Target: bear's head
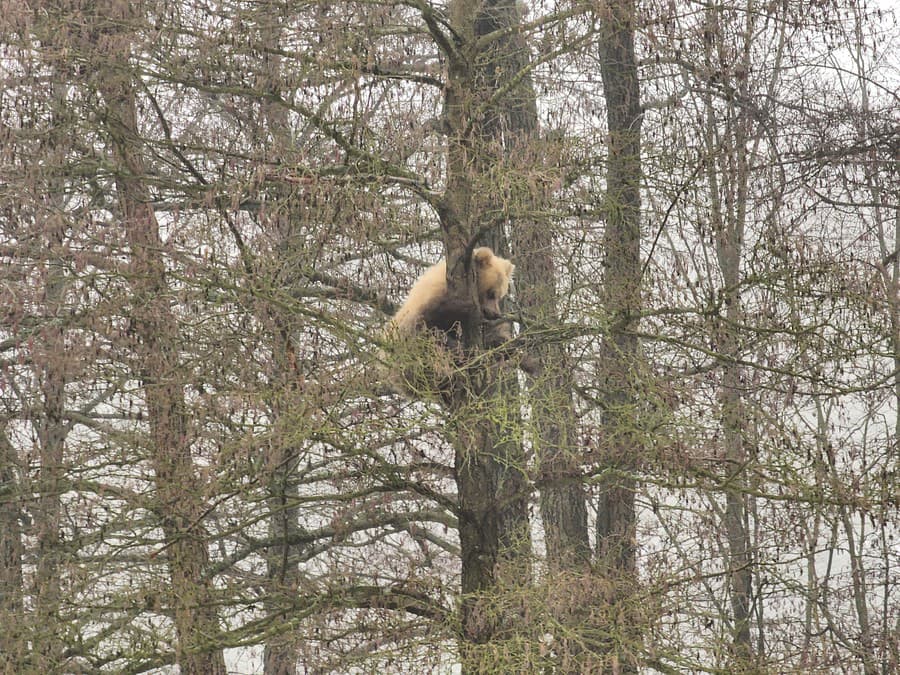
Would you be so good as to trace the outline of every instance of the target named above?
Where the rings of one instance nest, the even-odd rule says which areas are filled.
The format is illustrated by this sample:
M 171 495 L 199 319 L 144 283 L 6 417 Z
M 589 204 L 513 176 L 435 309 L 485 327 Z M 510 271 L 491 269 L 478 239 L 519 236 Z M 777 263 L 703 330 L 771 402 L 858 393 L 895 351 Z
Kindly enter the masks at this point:
M 496 256 L 490 248 L 480 247 L 473 250 L 473 259 L 475 263 L 479 300 L 483 314 L 488 319 L 496 319 L 501 316 L 500 301 L 508 294 L 510 283 L 515 267 L 509 260 Z

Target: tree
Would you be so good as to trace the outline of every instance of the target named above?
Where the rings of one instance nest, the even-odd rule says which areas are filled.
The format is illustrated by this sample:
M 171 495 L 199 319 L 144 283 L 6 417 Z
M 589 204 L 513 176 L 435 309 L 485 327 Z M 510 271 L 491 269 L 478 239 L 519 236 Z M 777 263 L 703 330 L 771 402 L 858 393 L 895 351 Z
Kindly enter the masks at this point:
M 162 252 L 163 243 L 151 196 L 144 182 L 146 174 L 137 116 L 135 89 L 129 62 L 132 43 L 127 30 L 136 17 L 127 5 L 121 8 L 111 5 L 92 18 L 98 22 L 91 43 L 102 50 L 108 66 L 97 69 L 97 86 L 104 103 L 105 132 L 108 136 L 119 210 L 131 256 L 128 279 L 134 305 L 129 319 L 133 342 L 135 375 L 144 389 L 147 416 L 149 452 L 156 482 L 155 511 L 165 535 L 165 551 L 170 577 L 172 610 L 177 633 L 176 660 L 183 674 L 216 674 L 225 672 L 224 656 L 217 640 L 218 621 L 211 579 L 207 575 L 209 557 L 203 517 L 206 510 L 190 449 L 192 438 L 184 396 L 177 317 L 169 311 L 167 296 L 171 292 Z M 88 60 L 100 62 L 99 53 L 95 54 L 86 46 Z M 104 22 L 125 27 L 104 30 Z
M 518 629 L 512 616 L 521 612 L 510 599 L 510 589 L 530 584 L 530 538 L 527 508 L 527 485 L 525 459 L 520 439 L 514 382 L 489 361 L 481 361 L 453 391 L 450 406 L 458 497 L 462 595 L 461 644 L 462 659 L 465 672 L 480 672 L 487 668 L 512 667 L 522 656 L 502 652 L 498 661 L 494 641 L 505 639 L 513 643 Z M 472 317 L 463 324 L 463 349 L 470 353 L 484 347 L 472 267 L 469 263 L 474 244 L 484 237 L 501 254 L 506 252 L 505 237 L 496 235 L 503 216 L 489 205 L 495 193 L 489 182 L 502 157 L 497 108 L 506 101 L 498 96 L 498 84 L 491 74 L 503 49 L 497 46 L 511 26 L 500 18 L 515 12 L 515 7 L 502 3 L 457 2 L 450 5 L 450 27 L 457 42 L 442 34 L 438 40 L 445 47 L 448 64 L 445 105 L 448 143 L 446 190 L 438 206 L 448 265 L 448 289 L 460 299 L 475 298 Z M 488 649 L 477 649 L 479 644 L 487 644 Z
M 600 472 L 597 530 L 597 555 L 602 574 L 612 577 L 618 586 L 613 592 L 613 603 L 622 603 L 624 613 L 635 612 L 632 595 L 636 581 L 636 544 L 635 475 L 640 471 L 642 451 L 640 439 L 635 378 L 640 370 L 640 356 L 636 330 L 641 306 L 640 291 L 642 268 L 640 261 L 641 108 L 634 40 L 636 13 L 632 1 L 609 4 L 599 35 L 600 64 L 607 110 L 609 151 L 607 161 L 604 213 L 606 224 L 603 242 L 605 254 L 602 299 L 610 324 L 610 332 L 600 354 L 600 390 L 604 392 L 604 444 Z M 639 622 L 629 616 L 610 650 L 614 664 L 628 672 L 636 671 L 640 637 Z
M 147 5 L 9 2 L 0 16 L 0 298 L 0 606 L 4 667 L 13 670 L 151 672 L 168 666 L 196 672 L 497 671 L 803 671 L 835 668 L 890 673 L 897 665 L 897 499 L 896 162 L 895 27 L 872 7 L 801 2 L 693 7 L 684 3 L 341 2 L 166 2 Z M 418 273 L 448 255 L 451 287 L 469 309 L 463 357 L 440 352 L 426 341 L 394 355 L 381 329 Z M 517 264 L 515 288 L 503 311 L 516 326 L 483 324 L 472 301 L 471 247 L 488 244 Z M 384 373 L 428 352 L 451 370 L 452 387 L 417 399 L 387 393 Z
M 0 440 L 0 449 L 3 453 L 0 463 L 2 470 L 0 474 L 4 490 L 0 513 L 0 598 L 0 617 L 8 628 L 0 642 L 1 663 L 4 670 L 10 670 L 26 661 L 25 642 L 21 634 L 25 616 L 23 598 L 24 594 L 23 577 L 23 555 L 21 513 L 19 506 L 22 481 L 18 473 L 17 454 L 7 435 L 5 423 Z

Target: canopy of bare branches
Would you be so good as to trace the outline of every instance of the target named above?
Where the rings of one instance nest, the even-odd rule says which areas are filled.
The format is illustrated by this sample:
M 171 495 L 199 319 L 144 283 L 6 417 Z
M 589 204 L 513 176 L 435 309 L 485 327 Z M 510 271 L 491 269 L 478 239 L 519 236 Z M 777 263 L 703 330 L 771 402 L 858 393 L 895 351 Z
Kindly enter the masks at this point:
M 0 3 L 0 672 L 247 673 L 665 673 L 898 672 L 900 664 L 900 32 L 896 10 L 878 1 L 480 0 L 154 0 L 16 0 Z M 448 294 L 475 311 L 471 251 L 485 245 L 517 265 L 502 321 L 484 324 L 472 310 L 452 346 L 425 333 L 397 348 L 383 328 L 420 272 L 446 256 Z M 406 396 L 387 384 L 406 377 Z

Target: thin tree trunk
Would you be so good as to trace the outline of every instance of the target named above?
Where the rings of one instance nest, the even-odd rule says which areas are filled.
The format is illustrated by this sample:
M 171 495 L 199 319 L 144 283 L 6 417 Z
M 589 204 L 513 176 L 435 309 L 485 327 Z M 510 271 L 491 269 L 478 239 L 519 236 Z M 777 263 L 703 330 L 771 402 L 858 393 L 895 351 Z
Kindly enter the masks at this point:
M 6 420 L 0 419 L 0 625 L 5 626 L 0 632 L 0 673 L 24 671 L 25 660 L 29 652 L 27 639 L 24 633 L 25 619 L 23 596 L 23 548 L 21 522 L 23 502 L 17 453 L 7 435 Z
M 631 598 L 636 586 L 636 548 L 635 473 L 640 467 L 642 450 L 637 431 L 635 381 L 639 359 L 639 344 L 634 332 L 640 307 L 640 190 L 641 176 L 640 143 L 641 114 L 636 58 L 634 49 L 635 9 L 633 0 L 617 0 L 608 4 L 602 20 L 599 41 L 600 60 L 609 131 L 609 153 L 607 163 L 606 227 L 604 239 L 605 256 L 604 303 L 611 323 L 610 332 L 602 351 L 601 369 L 602 387 L 607 393 L 604 432 L 606 457 L 601 467 L 597 528 L 597 557 L 600 571 L 613 582 L 615 603 L 621 607 L 616 613 L 625 617 L 609 653 L 613 669 L 623 672 L 636 672 L 636 656 L 641 640 L 640 620 Z
M 747 453 L 745 441 L 747 422 L 744 400 L 743 372 L 739 364 L 740 342 L 737 330 L 743 324 L 741 299 L 739 294 L 740 260 L 743 235 L 743 215 L 734 212 L 734 206 L 727 209 L 729 215 L 723 214 L 718 196 L 719 190 L 715 170 L 711 168 L 711 211 L 714 230 L 717 234 L 717 256 L 723 279 L 726 311 L 719 337 L 720 351 L 724 355 L 720 403 L 727 476 L 729 487 L 725 492 L 726 505 L 724 523 L 729 549 L 729 575 L 732 605 L 734 668 L 747 668 L 754 658 L 750 630 L 752 604 L 752 573 L 744 472 L 747 460 Z M 742 213 L 746 199 L 739 199 L 736 208 Z M 746 159 L 739 156 L 738 161 L 742 163 Z M 710 105 L 708 115 L 714 114 Z
M 98 73 L 97 84 L 105 100 L 107 129 L 117 172 L 116 183 L 123 222 L 131 254 L 130 277 L 133 305 L 130 324 L 134 337 L 135 369 L 144 389 L 149 430 L 149 449 L 156 482 L 156 513 L 160 520 L 166 543 L 165 550 L 171 581 L 170 596 L 177 637 L 176 656 L 182 675 L 216 675 L 225 673 L 224 655 L 216 640 L 219 630 L 212 580 L 204 576 L 208 563 L 207 534 L 203 522 L 205 506 L 190 452 L 191 444 L 180 359 L 178 323 L 169 306 L 163 244 L 147 187 L 136 115 L 136 100 L 129 67 L 130 38 L 124 31 L 108 35 L 108 42 L 98 44 L 111 66 Z M 134 18 L 128 5 L 112 7 L 111 14 L 125 26 Z
M 540 374 L 530 384 L 528 400 L 531 406 L 531 425 L 538 464 L 541 516 L 544 529 L 548 567 L 552 570 L 587 572 L 590 566 L 591 552 L 588 529 L 586 495 L 584 489 L 583 459 L 577 438 L 577 424 L 572 396 L 575 388 L 574 375 L 564 344 L 554 341 L 532 349 L 528 355 L 540 366 Z M 552 233 L 543 223 L 527 222 L 516 228 L 517 272 L 517 299 L 531 321 L 538 325 L 558 325 L 555 263 L 552 252 Z M 574 611 L 584 598 L 572 597 Z
M 65 422 L 65 341 L 64 330 L 59 322 L 50 319 L 42 332 L 41 349 L 35 351 L 35 364 L 40 382 L 43 413 L 36 423 L 40 454 L 40 467 L 37 488 L 38 495 L 37 508 L 34 513 L 38 552 L 34 581 L 35 611 L 34 622 L 35 666 L 42 670 L 54 670 L 62 667 L 63 648 L 59 639 L 61 622 L 59 615 L 61 584 L 61 545 L 60 528 L 64 454 L 67 426 Z M 45 288 L 45 311 L 50 318 L 62 314 L 66 281 L 61 259 L 64 230 L 60 223 L 48 223 L 47 241 L 48 259 L 48 270 Z
M 716 255 L 722 276 L 725 313 L 717 338 L 720 345 L 722 377 L 720 395 L 720 414 L 726 463 L 726 478 L 724 527 L 728 544 L 728 575 L 732 613 L 731 667 L 738 671 L 752 668 L 754 659 L 750 628 L 752 608 L 752 569 L 745 472 L 748 457 L 746 441 L 748 423 L 744 399 L 743 368 L 739 365 L 741 348 L 739 330 L 743 323 L 743 310 L 740 294 L 741 262 L 748 195 L 749 168 L 747 162 L 747 145 L 750 139 L 749 121 L 745 112 L 737 109 L 720 145 L 716 135 L 717 114 L 711 95 L 705 97 L 706 117 L 706 145 L 712 156 L 707 173 L 709 182 L 711 226 L 716 236 Z M 711 36 L 721 36 L 722 29 L 718 6 L 708 8 L 706 32 Z M 713 54 L 715 38 L 707 41 L 706 66 L 711 73 L 716 66 Z M 747 27 L 743 55 L 745 72 L 749 72 L 749 40 L 752 30 Z M 720 185 L 719 171 L 725 183 Z
M 893 359 L 893 393 L 895 408 L 900 404 L 900 255 L 900 209 L 894 209 L 892 223 L 890 209 L 885 204 L 882 185 L 877 174 L 885 169 L 878 164 L 876 151 L 872 151 L 861 164 L 873 210 L 882 262 L 879 269 L 889 313 L 890 329 L 889 344 Z M 847 538 L 850 557 L 854 605 L 860 630 L 860 651 L 865 675 L 872 675 L 879 671 L 878 659 L 870 616 L 865 563 L 862 559 L 863 537 L 861 533 L 855 543 L 851 520 L 846 508 L 841 506 L 841 516 Z M 872 136 L 871 124 L 872 112 L 869 96 L 870 82 L 866 64 L 865 39 L 862 33 L 863 19 L 859 5 L 854 5 L 854 56 L 860 95 L 861 112 L 856 130 L 861 143 Z M 886 515 L 882 510 L 880 521 L 885 553 L 884 564 L 885 576 L 881 631 L 885 641 L 890 632 L 889 587 L 887 580 L 889 565 L 888 559 L 890 547 L 884 534 L 889 528 Z M 882 646 L 880 670 L 886 673 L 890 669 L 888 649 Z M 895 448 L 900 439 L 900 415 L 895 415 L 893 437 Z M 893 240 L 888 237 L 891 226 L 895 229 Z M 887 494 L 892 489 L 886 484 L 884 489 Z M 899 631 L 894 642 L 895 647 L 900 636 Z M 885 476 L 881 479 L 887 483 L 891 480 Z M 864 527 L 864 519 L 859 526 Z

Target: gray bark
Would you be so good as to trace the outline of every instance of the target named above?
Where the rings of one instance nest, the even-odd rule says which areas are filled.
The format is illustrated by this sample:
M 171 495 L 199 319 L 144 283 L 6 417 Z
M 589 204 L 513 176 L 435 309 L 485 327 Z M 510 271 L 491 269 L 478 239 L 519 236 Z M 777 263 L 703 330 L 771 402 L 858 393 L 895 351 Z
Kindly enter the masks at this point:
M 479 650 L 476 645 L 488 643 L 504 632 L 522 628 L 514 618 L 490 607 L 503 586 L 520 587 L 530 581 L 530 542 L 527 506 L 528 488 L 524 456 L 519 435 L 518 399 L 510 382 L 509 366 L 496 362 L 485 368 L 474 369 L 453 393 L 449 407 L 455 449 L 462 565 L 461 650 L 464 672 L 483 672 L 485 668 L 500 667 L 488 650 Z M 492 92 L 489 81 L 494 54 L 491 40 L 486 49 L 475 49 L 476 39 L 489 33 L 497 6 L 463 1 L 451 4 L 451 20 L 461 44 L 450 57 L 445 106 L 449 137 L 448 184 L 440 214 L 448 263 L 448 285 L 451 295 L 470 302 L 474 312 L 463 327 L 463 344 L 468 351 L 482 348 L 473 272 L 468 264 L 472 246 L 483 241 L 496 247 L 502 254 L 504 241 L 481 237 L 492 229 L 485 215 L 491 213 L 489 173 L 499 160 L 497 140 L 494 134 L 499 116 L 496 106 L 487 103 Z
M 17 453 L 7 437 L 6 420 L 0 420 L 0 623 L 4 628 L 0 633 L 0 672 L 14 672 L 21 670 L 28 654 L 27 641 L 24 634 L 25 620 L 23 597 L 23 571 L 22 566 L 24 550 L 22 538 L 22 502 L 21 478 Z
M 136 97 L 129 67 L 129 37 L 125 31 L 111 34 L 95 46 L 104 50 L 104 62 L 112 66 L 98 71 L 97 83 L 106 103 L 106 128 L 117 173 L 116 182 L 118 201 L 131 254 L 130 280 L 133 302 L 131 325 L 133 331 L 134 369 L 144 388 L 149 432 L 148 445 L 156 483 L 155 509 L 167 542 L 164 552 L 170 573 L 172 609 L 177 636 L 176 657 L 182 675 L 216 675 L 225 673 L 224 655 L 216 639 L 219 628 L 211 579 L 204 574 L 208 566 L 207 533 L 202 521 L 206 508 L 191 456 L 188 416 L 180 374 L 178 321 L 168 306 L 168 286 L 159 227 L 144 179 L 146 175 L 136 114 Z M 125 26 L 135 18 L 127 5 L 110 7 L 108 16 Z
M 635 333 L 641 301 L 640 231 L 641 185 L 640 132 L 642 119 L 634 41 L 635 6 L 633 0 L 618 0 L 608 5 L 602 19 L 599 41 L 601 72 L 606 103 L 609 139 L 606 177 L 607 189 L 605 208 L 606 224 L 604 239 L 605 259 L 603 299 L 610 326 L 609 334 L 602 349 L 600 389 L 606 392 L 604 423 L 604 456 L 600 468 L 596 555 L 599 569 L 613 584 L 614 602 L 625 619 L 608 649 L 611 662 L 622 672 L 636 672 L 641 638 L 640 622 L 632 596 L 637 584 L 635 569 L 636 542 L 635 473 L 640 469 L 642 450 L 637 425 L 636 377 L 639 360 L 639 343 Z

